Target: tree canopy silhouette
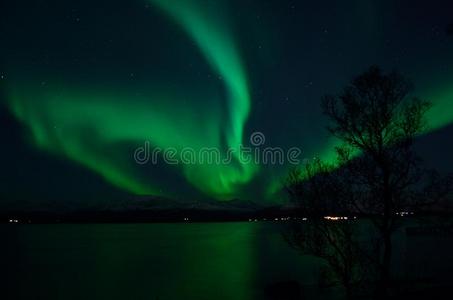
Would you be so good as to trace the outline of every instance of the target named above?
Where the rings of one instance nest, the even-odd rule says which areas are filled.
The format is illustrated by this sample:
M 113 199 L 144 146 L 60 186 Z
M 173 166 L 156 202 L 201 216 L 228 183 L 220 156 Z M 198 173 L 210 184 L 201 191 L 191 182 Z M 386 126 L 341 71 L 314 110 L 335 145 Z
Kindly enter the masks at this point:
M 291 200 L 297 205 L 300 214 L 309 218 L 308 222 L 292 222 L 284 236 L 287 242 L 294 248 L 304 254 L 315 256 L 325 261 L 326 267 L 321 274 L 326 276 L 321 278 L 324 284 L 338 283 L 344 287 L 347 299 L 352 298 L 354 288 L 363 278 L 364 259 L 357 237 L 357 232 L 350 219 L 339 222 L 332 222 L 325 217 L 347 213 L 343 197 L 348 187 L 343 184 L 342 179 L 331 164 L 325 163 L 317 158 L 305 164 L 303 168 L 297 168 L 292 170 L 287 177 L 285 186 Z
M 398 213 L 402 211 L 419 211 L 446 198 L 450 190 L 451 177 L 438 176 L 437 172 L 423 168 L 421 159 L 414 152 L 414 142 L 416 137 L 424 133 L 427 127 L 424 117 L 431 105 L 429 102 L 409 96 L 412 89 L 411 83 L 397 72 L 385 74 L 377 67 L 373 66 L 356 78 L 337 96 L 325 96 L 322 103 L 323 112 L 330 120 L 328 128 L 331 134 L 339 140 L 340 146 L 336 148 L 338 160 L 334 169 L 325 167 L 322 163 L 317 163 L 318 169 L 315 175 L 312 169 L 305 170 L 304 175 L 295 179 L 294 173 L 290 177 L 289 192 L 303 210 L 324 213 L 332 210 L 332 201 L 336 202 L 336 210 L 358 213 L 369 216 L 376 230 L 378 239 L 375 259 L 378 286 L 376 290 L 381 296 L 388 293 L 390 282 L 390 266 L 392 254 L 392 236 L 399 224 Z M 355 247 L 358 244 L 349 238 L 349 243 Z M 342 234 L 349 234 L 350 230 L 343 229 Z M 358 253 L 355 249 L 352 253 Z
M 381 285 L 379 289 L 384 294 L 389 283 L 392 248 L 391 237 L 397 226 L 397 213 L 404 210 L 418 210 L 441 199 L 448 194 L 449 184 L 435 172 L 423 168 L 421 160 L 414 151 L 414 139 L 426 130 L 425 114 L 431 106 L 429 102 L 408 96 L 412 88 L 409 81 L 395 71 L 385 75 L 378 67 L 374 66 L 356 78 L 339 96 L 326 96 L 323 101 L 323 111 L 330 120 L 329 131 L 344 144 L 337 149 L 340 164 L 344 169 L 344 174 L 356 196 L 351 198 L 350 204 L 356 211 L 371 215 L 381 237 L 383 245 L 382 256 L 379 262 Z

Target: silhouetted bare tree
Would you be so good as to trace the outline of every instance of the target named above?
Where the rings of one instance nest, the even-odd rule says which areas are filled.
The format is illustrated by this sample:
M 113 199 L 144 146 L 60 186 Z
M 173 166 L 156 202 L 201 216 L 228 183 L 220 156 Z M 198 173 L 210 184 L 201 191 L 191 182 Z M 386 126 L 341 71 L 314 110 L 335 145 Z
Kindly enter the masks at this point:
M 330 120 L 329 131 L 344 144 L 336 149 L 344 178 L 352 196 L 349 200 L 349 207 L 355 211 L 370 215 L 382 241 L 382 250 L 378 259 L 380 285 L 377 290 L 382 294 L 387 294 L 390 281 L 390 267 L 392 252 L 392 235 L 397 227 L 397 213 L 406 210 L 417 210 L 442 198 L 448 193 L 449 185 L 440 176 L 421 167 L 420 160 L 413 150 L 414 139 L 425 130 L 424 114 L 431 107 L 428 102 L 408 97 L 411 87 L 410 83 L 398 73 L 383 74 L 379 68 L 372 67 L 357 78 L 338 96 L 326 96 L 323 102 L 323 110 Z
M 428 102 L 408 97 L 412 85 L 398 73 L 383 74 L 379 68 L 373 67 L 359 76 L 338 96 L 326 96 L 323 101 L 322 109 L 330 120 L 329 132 L 338 139 L 340 146 L 336 148 L 337 160 L 332 166 L 318 159 L 308 163 L 304 168 L 292 170 L 287 178 L 286 187 L 292 201 L 300 209 L 300 214 L 310 217 L 309 221 L 302 225 L 296 221 L 285 236 L 289 243 L 303 253 L 313 255 L 324 259 L 330 267 L 335 278 L 345 287 L 347 295 L 351 297 L 353 285 L 363 279 L 364 261 L 368 269 L 372 265 L 375 272 L 367 272 L 376 276 L 376 296 L 381 298 L 389 294 L 391 280 L 390 271 L 392 252 L 392 235 L 399 226 L 399 212 L 404 211 L 420 212 L 448 197 L 451 187 L 451 177 L 442 177 L 436 172 L 423 168 L 421 160 L 414 152 L 414 139 L 426 129 L 424 117 L 430 106 Z M 373 246 L 364 247 L 360 243 L 354 226 L 348 221 L 338 222 L 330 222 L 323 217 L 334 214 L 345 215 L 349 213 L 358 213 L 369 216 L 375 229 L 370 241 Z
M 301 216 L 309 217 L 307 222 L 293 221 L 285 235 L 288 243 L 303 254 L 315 256 L 322 259 L 326 262 L 331 279 L 333 283 L 339 283 L 345 288 L 346 298 L 352 298 L 353 288 L 362 278 L 362 255 L 357 238 L 356 227 L 348 220 L 334 221 L 325 219 L 326 216 L 339 215 L 346 215 L 344 197 L 347 192 L 347 186 L 343 185 L 341 177 L 331 165 L 316 159 L 301 168 L 292 170 L 286 180 L 286 187 L 291 199 L 297 206 Z

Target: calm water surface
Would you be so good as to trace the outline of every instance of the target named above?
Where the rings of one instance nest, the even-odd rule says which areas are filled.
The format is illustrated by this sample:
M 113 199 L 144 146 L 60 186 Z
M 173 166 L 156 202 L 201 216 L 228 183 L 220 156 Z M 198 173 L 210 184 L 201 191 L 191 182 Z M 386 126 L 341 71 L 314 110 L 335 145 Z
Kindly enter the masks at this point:
M 93 224 L 27 225 L 1 225 L 1 232 L 5 243 L 2 247 L 2 269 L 6 271 L 7 289 L 13 299 L 216 299 L 262 299 L 265 286 L 270 283 L 286 280 L 302 280 L 306 283 L 312 282 L 316 271 L 316 260 L 301 256 L 288 247 L 281 237 L 278 226 L 267 223 L 195 223 L 191 224 Z
M 302 284 L 302 294 L 308 299 L 339 298 L 338 292 L 321 296 L 317 281 L 320 261 L 312 257 L 300 255 L 288 247 L 281 235 L 281 224 L 269 222 L 251 223 L 123 224 L 0 225 L 2 240 L 0 248 L 1 277 L 2 290 L 9 294 L 8 299 L 158 299 L 221 300 L 225 299 L 244 300 L 267 299 L 266 286 L 281 282 L 296 281 Z M 395 236 L 394 263 L 403 278 L 408 274 L 421 279 L 436 276 L 441 279 L 450 278 L 453 273 L 453 243 L 451 237 L 419 237 L 408 239 L 402 228 Z

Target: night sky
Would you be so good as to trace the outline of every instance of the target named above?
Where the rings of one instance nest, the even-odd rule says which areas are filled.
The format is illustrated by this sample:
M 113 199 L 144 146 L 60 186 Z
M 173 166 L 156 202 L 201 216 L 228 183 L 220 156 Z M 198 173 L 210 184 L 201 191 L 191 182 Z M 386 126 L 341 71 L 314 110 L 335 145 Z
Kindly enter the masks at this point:
M 0 208 L 19 209 L 74 206 L 85 207 L 129 198 L 134 195 L 148 195 L 184 199 L 245 199 L 266 203 L 281 200 L 279 192 L 281 179 L 290 166 L 243 164 L 237 156 L 229 165 L 190 164 L 168 165 L 136 164 L 133 152 L 148 140 L 153 148 L 216 147 L 224 150 L 248 144 L 252 132 L 263 132 L 267 146 L 302 149 L 301 158 L 319 157 L 332 159 L 336 142 L 325 131 L 326 119 L 321 113 L 320 102 L 323 95 L 337 93 L 354 77 L 373 65 L 378 65 L 386 71 L 398 70 L 414 83 L 414 95 L 433 102 L 433 107 L 427 117 L 430 126 L 420 139 L 419 149 L 428 162 L 445 170 L 452 169 L 453 99 L 453 38 L 448 29 L 453 20 L 453 1 L 350 0 L 346 1 L 176 0 L 141 0 L 119 1 L 84 0 L 74 1 L 2 1 L 0 5 L 0 110 L 2 142 L 0 152 L 1 173 Z

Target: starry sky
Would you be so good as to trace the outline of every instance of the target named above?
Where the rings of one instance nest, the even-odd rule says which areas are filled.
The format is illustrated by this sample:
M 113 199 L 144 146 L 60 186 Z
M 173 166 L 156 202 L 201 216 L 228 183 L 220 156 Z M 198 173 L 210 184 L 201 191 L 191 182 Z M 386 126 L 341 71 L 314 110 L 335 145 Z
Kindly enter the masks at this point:
M 449 171 L 453 166 L 450 153 L 453 115 L 453 38 L 448 29 L 453 20 L 453 4 L 447 0 L 420 1 L 368 0 L 327 1 L 191 0 L 82 0 L 78 1 L 27 0 L 23 1 L 2 1 L 0 9 L 0 113 L 2 134 L 0 208 L 19 209 L 54 207 L 88 207 L 144 195 L 184 199 L 208 199 L 225 200 L 237 198 L 269 203 L 281 200 L 280 186 L 282 178 L 290 166 L 246 163 L 234 154 L 230 164 L 136 164 L 133 152 L 148 140 L 152 148 L 193 148 L 214 147 L 224 151 L 248 144 L 250 135 L 255 132 L 264 133 L 266 146 L 284 148 L 299 147 L 302 151 L 301 158 L 319 157 L 332 159 L 336 142 L 325 132 L 326 120 L 320 109 L 320 100 L 324 94 L 338 93 L 354 77 L 373 65 L 378 65 L 387 71 L 398 70 L 414 82 L 414 95 L 433 102 L 433 107 L 427 117 L 430 126 L 420 139 L 419 149 L 428 162 Z

